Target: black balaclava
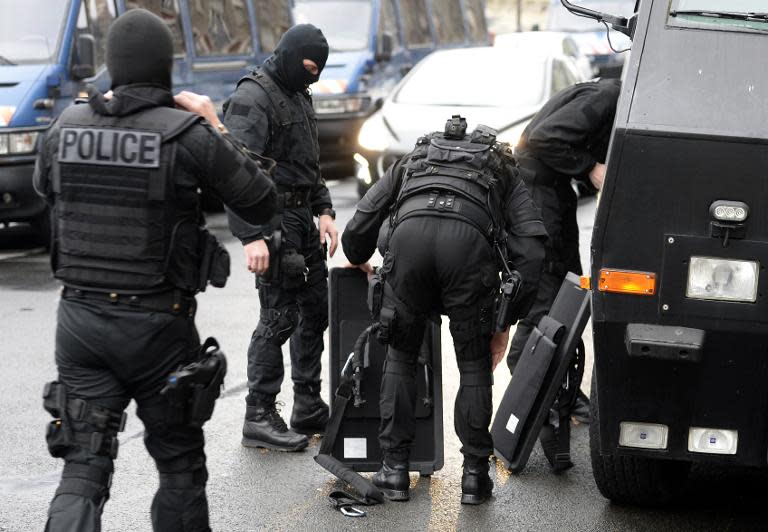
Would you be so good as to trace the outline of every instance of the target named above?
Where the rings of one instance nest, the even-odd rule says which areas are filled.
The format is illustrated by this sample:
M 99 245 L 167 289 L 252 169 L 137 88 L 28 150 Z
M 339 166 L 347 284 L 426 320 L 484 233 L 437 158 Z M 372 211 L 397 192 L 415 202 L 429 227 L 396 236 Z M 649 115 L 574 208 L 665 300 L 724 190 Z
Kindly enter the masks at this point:
M 112 88 L 132 84 L 155 84 L 171 90 L 171 76 L 173 64 L 173 40 L 171 32 L 160 18 L 145 9 L 132 9 L 119 17 L 112 23 L 108 31 L 106 47 L 106 64 L 112 80 Z
M 304 91 L 311 84 L 317 82 L 327 60 L 329 51 L 328 44 L 321 30 L 310 24 L 300 24 L 291 28 L 283 34 L 274 52 L 265 62 L 265 67 L 274 78 L 286 89 L 296 92 Z M 309 59 L 315 62 L 319 70 L 318 75 L 313 75 L 304 68 L 303 59 Z

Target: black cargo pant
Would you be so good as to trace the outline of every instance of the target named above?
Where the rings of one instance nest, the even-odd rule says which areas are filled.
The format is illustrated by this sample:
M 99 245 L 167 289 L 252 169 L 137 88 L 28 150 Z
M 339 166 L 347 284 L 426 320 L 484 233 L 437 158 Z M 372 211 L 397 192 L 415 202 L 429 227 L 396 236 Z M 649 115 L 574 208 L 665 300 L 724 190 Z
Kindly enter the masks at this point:
M 203 429 L 171 424 L 166 419 L 165 400 L 160 394 L 168 375 L 180 365 L 193 361 L 199 347 L 199 339 L 191 312 L 177 315 L 90 299 L 65 297 L 60 301 L 56 334 L 56 362 L 60 382 L 66 387 L 68 399 L 80 399 L 120 415 L 133 397 L 137 403 L 137 414 L 145 426 L 144 442 L 159 471 L 160 482 L 151 507 L 152 527 L 157 531 L 208 531 L 208 506 L 205 490 L 207 474 Z M 96 453 L 83 445 L 74 444 L 64 455 L 65 465 L 60 484 L 49 510 L 46 531 L 99 531 L 102 508 L 109 496 L 109 486 L 113 469 L 113 458 L 105 453 Z M 83 422 L 73 422 L 73 431 L 86 434 L 96 432 L 95 428 Z
M 455 430 L 462 444 L 461 451 L 467 461 L 486 461 L 493 451 L 493 443 L 488 429 L 492 414 L 492 376 L 490 346 L 492 331 L 493 304 L 499 281 L 493 250 L 482 235 L 470 223 L 431 216 L 404 220 L 392 234 L 384 267 L 388 271 L 386 281 L 395 296 L 385 295 L 383 308 L 394 307 L 396 315 L 391 343 L 388 347 L 380 394 L 381 425 L 379 439 L 385 457 L 389 462 L 402 463 L 408 461 L 415 433 L 416 365 L 428 315 L 437 312 L 448 314 L 460 375 L 460 385 L 455 404 Z
M 545 260 L 535 301 L 526 317 L 519 321 L 514 335 L 512 339 L 507 361 L 509 368 L 513 371 L 521 355 L 530 333 L 544 315 L 548 313 L 568 271 L 581 275 L 582 271 L 579 252 L 579 232 L 576 213 L 578 201 L 572 186 L 570 177 L 556 174 L 541 167 L 540 163 L 521 158 L 519 162 L 525 171 L 523 175 L 534 202 L 541 210 L 545 227 L 549 236 L 545 246 Z
M 269 272 L 265 278 L 257 277 L 260 305 L 260 320 L 253 333 L 248 352 L 249 404 L 273 403 L 280 390 L 284 374 L 282 346 L 290 337 L 291 374 L 294 384 L 294 392 L 302 394 L 320 394 L 321 357 L 324 349 L 323 334 L 328 325 L 327 280 L 328 273 L 324 250 L 320 245 L 319 234 L 310 209 L 287 209 L 283 214 L 282 227 L 282 253 L 284 258 L 291 249 L 302 256 L 307 267 L 306 279 L 296 284 L 285 278 L 274 280 L 275 272 Z

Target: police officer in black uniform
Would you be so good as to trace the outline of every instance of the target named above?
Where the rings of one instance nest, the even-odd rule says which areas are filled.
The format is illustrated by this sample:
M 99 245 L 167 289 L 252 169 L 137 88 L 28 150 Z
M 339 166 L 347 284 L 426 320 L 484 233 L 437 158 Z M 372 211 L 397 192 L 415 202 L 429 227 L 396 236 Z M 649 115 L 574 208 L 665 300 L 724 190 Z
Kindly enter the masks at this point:
M 327 326 L 327 270 L 324 246 L 327 236 L 331 237 L 330 256 L 334 254 L 338 239 L 330 195 L 320 173 L 318 136 L 309 85 L 317 81 L 328 57 L 328 45 L 321 31 L 311 24 L 293 26 L 283 35 L 274 52 L 263 65 L 241 80 L 226 106 L 224 121 L 229 129 L 251 150 L 275 160 L 277 165 L 274 177 L 279 195 L 279 213 L 268 225 L 252 226 L 230 214 L 230 227 L 243 243 L 249 268 L 256 273 L 260 304 L 260 320 L 252 336 L 248 352 L 248 373 L 249 389 L 243 433 L 243 445 L 290 451 L 301 450 L 309 444 L 305 435 L 322 432 L 328 419 L 328 406 L 320 397 L 321 356 L 324 348 L 323 334 Z M 289 430 L 276 408 L 276 397 L 280 390 L 284 374 L 282 346 L 289 338 L 294 401 Z M 319 217 L 319 229 L 315 224 L 313 216 Z
M 101 514 L 109 493 L 118 436 L 124 422 L 124 410 L 133 398 L 145 427 L 145 444 L 159 471 L 159 485 L 150 510 L 155 531 L 209 531 L 206 492 L 207 473 L 202 421 L 186 411 L 187 403 L 171 404 L 168 393 L 161 393 L 178 366 L 196 362 L 202 354 L 194 321 L 196 292 L 209 283 L 222 285 L 230 269 L 226 253 L 203 227 L 198 188 L 209 191 L 250 224 L 267 221 L 275 212 L 276 192 L 266 173 L 224 134 L 210 99 L 190 93 L 171 95 L 172 36 L 162 20 L 145 10 L 132 10 L 115 20 L 107 36 L 107 64 L 115 92 L 109 100 L 94 90 L 88 102 L 67 108 L 44 138 L 35 170 L 34 185 L 52 208 L 53 229 L 52 264 L 54 275 L 64 283 L 56 333 L 58 381 L 46 385 L 44 405 L 57 419 L 49 426 L 48 443 L 52 454 L 65 460 L 61 481 L 50 507 L 46 531 L 100 530 Z M 209 418 L 218 389 L 205 407 Z M 173 109 L 175 105 L 195 112 Z
M 417 357 L 430 313 L 448 314 L 459 367 L 461 383 L 455 406 L 455 429 L 461 441 L 465 464 L 462 479 L 462 504 L 480 504 L 490 497 L 493 485 L 488 473 L 493 446 L 490 433 L 492 371 L 507 351 L 509 325 L 525 312 L 535 290 L 544 254 L 543 242 L 546 235 L 539 213 L 517 171 L 508 145 L 495 142 L 495 131 L 479 125 L 471 136 L 466 134 L 466 122 L 455 116 L 443 132 L 421 137 L 414 151 L 397 162 L 365 195 L 342 237 L 344 252 L 352 264 L 370 272 L 369 260 L 377 244 L 385 260 L 379 274 L 384 277 L 384 296 L 379 316 L 379 340 L 388 344 L 380 399 L 381 423 L 379 440 L 385 458 L 382 468 L 372 480 L 392 500 L 408 500 L 408 459 L 414 436 Z M 500 257 L 501 253 L 521 286 L 512 310 L 495 329 L 494 308 L 499 295 L 500 269 L 507 270 Z M 463 122 L 463 129 L 451 126 Z
M 567 272 L 582 273 L 579 251 L 579 233 L 576 216 L 577 198 L 570 181 L 575 179 L 596 189 L 601 189 L 605 171 L 605 162 L 620 89 L 620 81 L 612 78 L 570 86 L 556 94 L 534 117 L 524 131 L 515 151 L 525 181 L 536 204 L 540 207 L 549 238 L 547 242 L 545 262 L 536 299 L 528 315 L 520 321 L 512 340 L 508 360 L 510 370 L 514 370 L 533 327 L 550 308 Z M 588 399 L 580 391 L 573 416 L 583 422 L 589 422 Z

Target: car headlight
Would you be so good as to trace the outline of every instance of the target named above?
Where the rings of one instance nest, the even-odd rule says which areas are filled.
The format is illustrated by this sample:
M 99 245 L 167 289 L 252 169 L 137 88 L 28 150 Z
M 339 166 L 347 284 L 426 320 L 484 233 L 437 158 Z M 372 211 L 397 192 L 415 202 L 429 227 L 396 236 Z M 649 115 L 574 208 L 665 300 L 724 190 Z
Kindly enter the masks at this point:
M 382 113 L 376 113 L 363 123 L 358 138 L 358 144 L 365 150 L 381 152 L 386 150 L 392 143 L 393 140 L 384 121 Z
M 759 266 L 758 262 L 693 256 L 690 260 L 686 296 L 693 299 L 745 302 L 756 302 Z
M 0 133 L 0 155 L 15 155 L 30 154 L 35 152 L 39 132 L 35 131 L 23 131 L 25 132 L 5 133 Z
M 313 101 L 316 114 L 334 114 L 354 113 L 366 110 L 370 103 L 370 98 L 366 97 L 345 97 L 341 98 L 317 98 Z
M 527 120 L 503 131 L 498 134 L 497 139 L 498 141 L 507 143 L 511 145 L 513 149 L 517 146 L 522 135 L 530 120 Z

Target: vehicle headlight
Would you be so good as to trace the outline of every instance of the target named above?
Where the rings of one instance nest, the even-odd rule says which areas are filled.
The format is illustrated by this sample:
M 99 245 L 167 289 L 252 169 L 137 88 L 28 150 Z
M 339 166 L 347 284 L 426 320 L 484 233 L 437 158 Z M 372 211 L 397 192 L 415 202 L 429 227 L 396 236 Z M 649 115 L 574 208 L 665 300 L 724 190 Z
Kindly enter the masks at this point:
M 367 150 L 381 152 L 386 150 L 391 144 L 393 140 L 384 121 L 382 113 L 376 113 L 363 123 L 358 138 L 358 142 L 361 147 Z
M 366 97 L 344 97 L 342 98 L 318 98 L 314 99 L 314 109 L 317 114 L 332 114 L 355 113 L 365 110 L 370 105 L 370 98 Z
M 507 143 L 511 145 L 513 149 L 517 146 L 522 135 L 530 120 L 527 120 L 503 131 L 499 133 L 497 139 L 498 141 Z
M 37 131 L 24 131 L 26 132 L 4 133 L 0 133 L 0 155 L 15 155 L 30 154 L 35 152 L 37 139 L 39 134 Z
M 752 261 L 734 260 L 692 256 L 690 260 L 686 296 L 693 299 L 747 302 L 755 302 L 757 294 L 759 263 Z

